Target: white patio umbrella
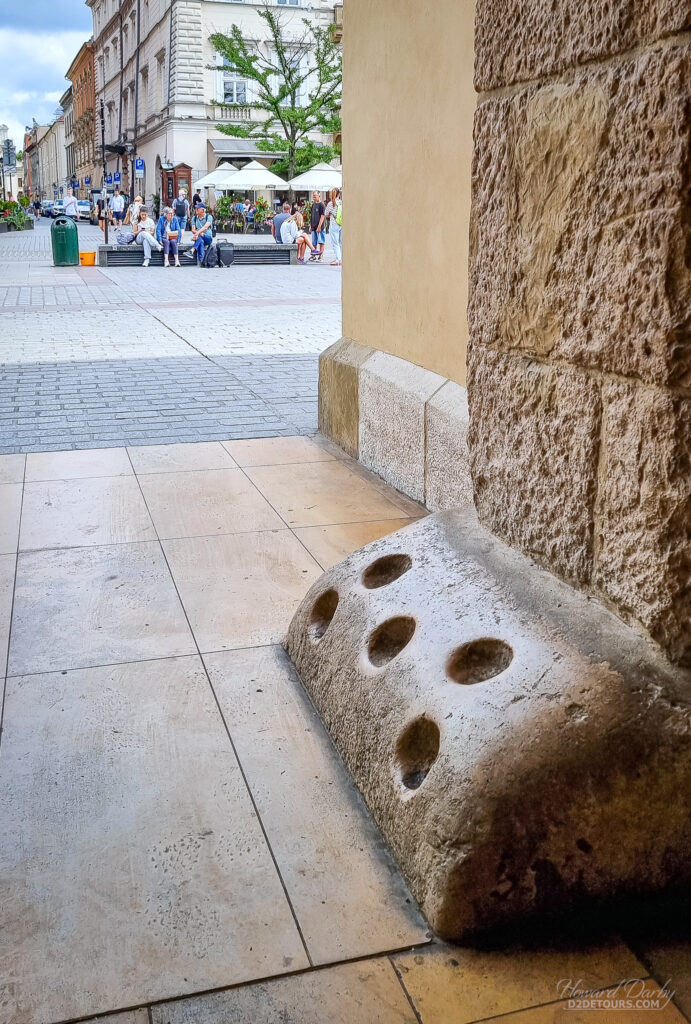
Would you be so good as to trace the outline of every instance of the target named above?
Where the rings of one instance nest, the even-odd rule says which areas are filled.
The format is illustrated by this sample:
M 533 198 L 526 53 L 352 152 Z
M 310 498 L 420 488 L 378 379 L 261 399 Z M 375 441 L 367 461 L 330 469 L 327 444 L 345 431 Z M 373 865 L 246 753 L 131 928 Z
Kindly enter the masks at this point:
M 231 164 L 225 164 L 220 166 L 196 182 L 194 186 L 196 190 L 203 188 L 223 189 L 229 187 L 228 183 L 232 177 L 238 173 L 238 168 Z
M 235 173 L 230 180 L 231 184 L 227 186 L 233 189 L 257 191 L 283 189 L 287 188 L 287 183 L 257 161 L 252 161 L 243 168 Z
M 318 191 L 325 192 L 334 188 L 342 188 L 342 171 L 325 163 L 319 163 L 309 170 L 293 178 L 289 183 L 290 187 L 296 190 Z

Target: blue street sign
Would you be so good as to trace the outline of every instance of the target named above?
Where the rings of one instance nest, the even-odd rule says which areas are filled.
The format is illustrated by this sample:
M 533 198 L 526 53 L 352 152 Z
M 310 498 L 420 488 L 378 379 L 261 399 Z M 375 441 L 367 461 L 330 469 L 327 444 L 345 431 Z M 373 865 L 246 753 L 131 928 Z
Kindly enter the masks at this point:
M 115 172 L 113 176 L 114 183 L 119 184 L 121 180 L 121 173 L 119 172 Z
M 106 176 L 106 183 L 107 185 L 111 185 L 113 181 L 113 177 L 112 173 L 108 173 Z
M 145 169 L 145 163 L 143 158 L 135 158 L 135 177 L 139 178 L 144 177 Z
M 91 180 L 90 176 L 86 176 L 84 180 L 85 186 L 89 186 L 91 184 Z

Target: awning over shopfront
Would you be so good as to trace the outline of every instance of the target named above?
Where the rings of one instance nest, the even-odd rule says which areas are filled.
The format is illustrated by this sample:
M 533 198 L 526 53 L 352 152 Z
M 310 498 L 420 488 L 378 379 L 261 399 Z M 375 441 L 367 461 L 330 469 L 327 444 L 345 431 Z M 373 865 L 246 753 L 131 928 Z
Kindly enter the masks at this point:
M 228 137 L 223 139 L 212 139 L 208 140 L 212 148 L 214 156 L 220 159 L 275 159 L 283 154 L 276 152 L 266 152 L 258 148 L 255 141 L 246 139 Z

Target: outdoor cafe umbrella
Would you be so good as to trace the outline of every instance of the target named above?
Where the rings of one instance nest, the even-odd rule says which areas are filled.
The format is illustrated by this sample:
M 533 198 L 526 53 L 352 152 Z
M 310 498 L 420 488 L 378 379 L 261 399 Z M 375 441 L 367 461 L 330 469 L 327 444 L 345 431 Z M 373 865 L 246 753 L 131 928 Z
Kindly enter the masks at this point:
M 221 189 L 229 188 L 230 179 L 238 173 L 238 169 L 233 164 L 223 164 L 196 182 L 194 187 L 197 191 L 202 188 Z
M 233 190 L 252 191 L 287 189 L 287 183 L 257 161 L 252 161 L 243 168 L 235 173 L 229 180 Z
M 299 190 L 313 191 L 317 190 L 325 193 L 334 188 L 342 188 L 342 172 L 326 163 L 318 163 L 314 167 L 292 179 L 289 184 L 292 189 Z

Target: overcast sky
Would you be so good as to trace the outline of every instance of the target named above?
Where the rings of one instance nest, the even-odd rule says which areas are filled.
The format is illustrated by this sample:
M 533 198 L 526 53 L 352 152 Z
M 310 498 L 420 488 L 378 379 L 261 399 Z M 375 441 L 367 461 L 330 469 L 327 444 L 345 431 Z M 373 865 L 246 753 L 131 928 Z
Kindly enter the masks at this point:
M 81 45 L 91 36 L 92 26 L 91 10 L 80 0 L 0 0 L 0 122 L 7 125 L 18 149 L 23 148 L 24 127 L 35 117 L 39 123 L 51 123 L 61 96 L 68 85 L 64 75 Z

